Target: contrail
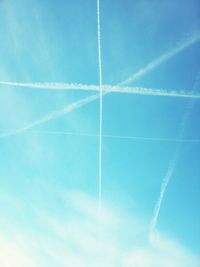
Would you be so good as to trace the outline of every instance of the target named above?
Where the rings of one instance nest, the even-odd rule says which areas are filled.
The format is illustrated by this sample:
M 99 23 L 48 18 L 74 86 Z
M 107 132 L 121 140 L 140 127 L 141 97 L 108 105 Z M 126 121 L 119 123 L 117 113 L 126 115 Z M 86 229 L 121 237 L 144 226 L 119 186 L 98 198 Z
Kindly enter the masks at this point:
M 123 93 L 140 95 L 155 96 L 181 97 L 186 98 L 200 98 L 200 94 L 194 94 L 194 93 L 182 90 L 172 90 L 158 89 L 152 88 L 127 86 L 111 85 L 102 85 L 101 87 L 103 92 L 110 93 Z M 31 88 L 39 89 L 54 90 L 72 90 L 95 91 L 99 91 L 99 86 L 97 85 L 89 85 L 74 83 L 24 83 L 10 82 L 6 82 L 0 81 L 0 84 L 3 85 Z
M 40 89 L 53 90 L 76 90 L 95 91 L 99 91 L 99 85 L 87 85 L 79 83 L 54 83 L 42 82 L 30 83 L 12 82 L 0 81 L 0 84 L 3 85 L 14 86 L 19 87 L 32 88 L 42 90 Z M 109 87 L 110 89 L 110 86 Z
M 99 212 L 101 211 L 102 201 L 102 137 L 103 111 L 103 103 L 102 99 L 103 97 L 102 78 L 102 65 L 101 46 L 101 30 L 100 11 L 100 0 L 97 0 L 97 24 L 98 42 L 98 59 L 99 77 L 99 89 L 100 93 L 99 98 L 99 204 Z
M 157 59 L 148 64 L 147 65 L 147 66 L 142 69 L 138 71 L 129 78 L 126 80 L 118 84 L 118 86 L 125 85 L 138 79 L 142 77 L 151 71 L 155 68 L 162 63 L 166 62 L 168 60 L 173 56 L 174 56 L 193 44 L 198 41 L 199 41 L 199 38 L 200 34 L 198 33 L 197 35 L 191 38 L 187 41 L 180 45 L 176 48 L 162 55 Z M 11 132 L 0 135 L 0 138 L 17 134 L 41 124 L 42 124 L 50 120 L 55 119 L 65 114 L 83 106 L 99 98 L 99 94 L 97 94 L 84 98 L 69 105 L 68 105 L 62 109 L 51 113 L 36 121 L 24 127 Z M 110 92 L 102 92 L 104 96 Z
M 179 156 L 182 145 L 181 141 L 176 147 L 175 150 L 174 154 L 171 161 L 170 161 L 168 169 L 163 179 L 159 196 L 155 206 L 152 218 L 150 225 L 149 239 L 151 243 L 154 241 L 155 233 L 156 228 L 159 215 L 164 196 L 166 192 L 168 186 L 175 169 Z M 179 140 L 183 139 L 184 134 L 187 122 L 191 112 L 194 105 L 194 100 L 191 99 L 188 104 L 182 120 L 182 121 L 179 134 Z M 193 86 L 195 92 L 199 85 L 200 73 L 199 73 L 195 82 L 194 87 Z
M 186 139 L 170 138 L 152 137 L 136 136 L 120 135 L 102 134 L 103 139 L 104 138 L 111 139 L 122 139 L 129 140 L 127 139 L 134 140 L 148 141 L 159 142 L 164 142 L 183 143 L 200 143 L 200 139 Z M 27 129 L 27 133 L 39 134 L 56 135 L 68 135 L 77 136 L 92 137 L 99 138 L 99 134 L 86 133 L 76 132 L 61 131 L 51 130 L 33 130 Z M 7 130 L 3 132 L 12 132 L 12 130 Z
M 161 187 L 160 193 L 158 199 L 154 208 L 153 216 L 150 224 L 150 228 L 149 239 L 152 244 L 154 241 L 155 232 L 158 218 L 160 211 L 161 206 L 165 193 L 169 183 L 178 159 L 179 152 L 180 148 L 180 146 L 179 144 L 176 148 L 175 152 L 171 161 L 170 161 L 168 169 L 164 177 L 162 182 Z
M 168 60 L 184 50 L 192 45 L 196 43 L 200 40 L 200 33 L 198 33 L 187 40 L 183 42 L 177 47 L 168 52 L 161 56 L 157 59 L 153 61 L 137 72 L 124 81 L 123 84 L 129 84 L 149 73 L 151 71 L 156 67 L 157 67 Z
M 36 126 L 40 125 L 49 121 L 57 118 L 61 116 L 85 105 L 99 98 L 99 94 L 96 94 L 83 99 L 77 101 L 70 104 L 66 106 L 62 109 L 52 112 L 36 121 L 31 123 L 26 126 L 22 127 L 22 128 L 1 134 L 0 133 L 0 138 L 6 137 L 18 134 L 30 129 Z

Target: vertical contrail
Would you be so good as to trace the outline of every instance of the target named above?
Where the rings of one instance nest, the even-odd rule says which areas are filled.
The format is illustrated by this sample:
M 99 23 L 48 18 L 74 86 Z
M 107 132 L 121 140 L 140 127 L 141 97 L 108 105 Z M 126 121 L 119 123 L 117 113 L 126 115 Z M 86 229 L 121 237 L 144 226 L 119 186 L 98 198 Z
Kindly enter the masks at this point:
M 169 164 L 168 169 L 163 179 L 159 196 L 155 206 L 152 218 L 150 225 L 149 239 L 151 243 L 154 241 L 156 227 L 161 207 L 163 200 L 165 194 L 170 181 L 176 166 L 179 156 L 182 145 L 182 143 L 178 143 L 176 147 L 175 146 L 175 151 L 173 156 Z M 179 139 L 183 139 L 184 134 L 187 122 L 190 115 L 193 107 L 194 105 L 194 101 L 195 100 L 191 99 L 188 103 L 187 107 L 182 120 L 180 129 L 179 134 Z M 195 83 L 193 87 L 193 92 L 195 92 L 199 85 L 200 73 L 198 73 Z
M 97 22 L 98 40 L 98 60 L 99 78 L 99 88 L 100 92 L 99 97 L 99 211 L 101 210 L 102 202 L 102 136 L 103 110 L 103 103 L 102 99 L 103 97 L 102 78 L 102 66 L 101 47 L 101 30 L 100 11 L 100 0 L 97 0 Z

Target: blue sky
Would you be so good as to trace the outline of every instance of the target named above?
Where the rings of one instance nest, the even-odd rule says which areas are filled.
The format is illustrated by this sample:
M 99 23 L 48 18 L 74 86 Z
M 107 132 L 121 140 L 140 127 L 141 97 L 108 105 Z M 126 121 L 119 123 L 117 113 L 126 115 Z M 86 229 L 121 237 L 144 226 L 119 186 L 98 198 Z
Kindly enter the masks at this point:
M 71 104 L 97 93 L 86 90 L 66 90 L 67 85 L 76 83 L 87 86 L 99 84 L 96 1 L 88 0 L 49 1 L 1 0 L 0 5 L 0 32 L 2 36 L 0 46 L 0 217 L 0 249 L 4 252 L 0 256 L 1 267 L 53 266 L 80 267 L 88 266 L 131 267 L 200 266 L 200 216 L 198 211 L 200 202 L 199 187 L 200 127 L 198 121 L 200 113 L 199 97 L 200 76 L 200 4 L 198 0 L 185 1 L 150 1 L 145 0 L 129 1 L 100 1 L 102 70 L 104 85 L 117 85 L 120 91 L 103 96 L 102 196 L 103 208 L 100 216 L 98 212 L 99 103 L 98 99 L 80 107 Z M 157 218 L 154 217 L 154 211 L 159 198 L 161 186 L 167 173 L 169 177 Z M 151 222 L 153 218 L 157 220 L 153 228 L 154 240 L 149 240 Z M 168 96 L 146 95 L 151 89 L 160 93 L 164 92 Z M 124 93 L 120 85 L 129 86 L 134 93 Z M 193 93 L 194 97 L 190 98 L 181 96 L 182 91 L 187 95 Z M 55 83 L 63 83 L 62 89 L 56 89 Z M 48 83 L 48 89 L 41 88 L 43 83 Z M 19 84 L 7 85 L 3 82 L 14 82 Z M 139 89 L 139 94 L 134 91 L 136 87 L 146 89 Z M 169 96 L 174 91 L 180 96 Z

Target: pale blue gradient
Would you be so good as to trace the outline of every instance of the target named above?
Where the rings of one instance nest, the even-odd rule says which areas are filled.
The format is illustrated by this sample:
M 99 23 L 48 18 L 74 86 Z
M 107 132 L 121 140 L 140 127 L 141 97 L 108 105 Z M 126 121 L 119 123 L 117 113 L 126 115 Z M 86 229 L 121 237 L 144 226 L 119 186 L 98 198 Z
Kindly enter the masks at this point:
M 176 163 L 162 203 L 156 227 L 159 236 L 154 245 L 149 244 L 149 227 L 162 182 L 179 143 L 181 124 L 190 100 L 186 98 L 115 93 L 110 93 L 103 97 L 103 129 L 102 166 L 102 218 L 96 212 L 98 208 L 99 120 L 99 100 L 95 101 L 27 130 L 19 131 L 14 135 L 4 135 L 10 131 L 23 129 L 42 118 L 75 102 L 92 95 L 97 92 L 70 90 L 41 90 L 34 88 L 23 88 L 0 84 L 0 152 L 0 249 L 4 249 L 0 259 L 1 267 L 49 266 L 86 267 L 130 267 L 134 266 L 143 267 L 187 266 L 200 267 L 200 223 L 199 206 L 200 142 L 185 142 L 181 143 Z M 95 86 L 99 84 L 96 1 L 88 0 L 48 1 L 2 0 L 0 4 L 0 82 L 35 83 L 39 82 L 56 83 L 77 83 Z M 191 38 L 200 34 L 200 5 L 198 0 L 185 1 L 148 1 L 144 0 L 130 1 L 108 1 L 100 0 L 101 22 L 102 72 L 103 84 L 119 85 L 136 73 Z M 125 86 L 163 89 L 169 92 L 173 90 L 199 94 L 200 83 L 194 86 L 200 70 L 200 43 L 198 41 L 164 61 Z M 185 123 L 185 130 L 182 139 L 191 140 L 200 139 L 200 99 L 192 99 L 193 106 Z M 136 138 L 118 138 L 116 137 L 131 136 Z

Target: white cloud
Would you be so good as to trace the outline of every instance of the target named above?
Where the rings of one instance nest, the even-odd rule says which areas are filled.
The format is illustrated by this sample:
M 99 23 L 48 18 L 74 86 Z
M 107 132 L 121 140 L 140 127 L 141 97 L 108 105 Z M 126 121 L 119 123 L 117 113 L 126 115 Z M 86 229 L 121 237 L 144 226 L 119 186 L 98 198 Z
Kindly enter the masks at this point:
M 152 246 L 147 246 L 143 248 L 137 248 L 126 254 L 123 259 L 123 266 L 126 267 L 168 267 L 185 267 L 190 266 L 195 267 L 199 267 L 200 265 L 199 259 L 198 259 L 193 255 L 182 247 L 176 242 L 160 236 L 159 241 L 156 245 Z
M 10 238 L 4 236 L 0 234 L 0 266 L 3 267 L 34 267 L 38 266 L 36 261 L 31 253 L 20 244 L 21 243 L 16 241 L 14 237 Z
M 0 248 L 2 252 L 0 258 L 1 267 L 44 267 L 48 266 L 65 267 L 167 267 L 200 267 L 200 259 L 176 241 L 159 233 L 155 236 L 152 245 L 148 241 L 148 236 L 144 238 L 144 233 L 148 233 L 147 223 L 140 220 L 134 216 L 126 216 L 124 212 L 117 212 L 112 208 L 104 205 L 101 216 L 98 213 L 98 201 L 83 193 L 75 192 L 66 192 L 60 199 L 60 206 L 59 208 L 62 212 L 57 213 L 52 210 L 43 210 L 38 207 L 34 207 L 34 212 L 37 218 L 39 229 L 34 228 L 31 233 L 24 229 L 23 233 L 19 233 L 20 238 L 20 242 L 16 242 L 16 238 L 4 239 L 0 238 Z M 13 228 L 13 232 L 17 230 Z M 140 240 L 137 236 L 140 235 Z

